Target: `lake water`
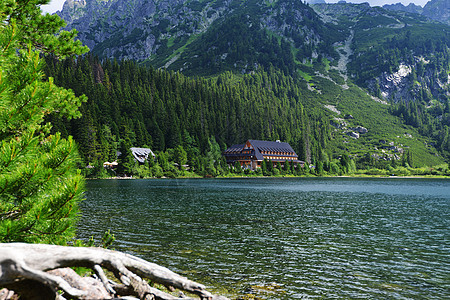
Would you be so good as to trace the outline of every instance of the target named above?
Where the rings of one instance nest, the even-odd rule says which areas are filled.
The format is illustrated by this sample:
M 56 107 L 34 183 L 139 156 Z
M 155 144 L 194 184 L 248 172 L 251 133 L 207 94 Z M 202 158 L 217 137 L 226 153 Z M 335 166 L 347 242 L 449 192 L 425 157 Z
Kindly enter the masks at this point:
M 165 266 L 216 291 L 235 299 L 243 296 L 265 299 L 351 298 L 450 299 L 450 180 L 421 179 L 283 178 L 235 179 L 88 180 L 86 199 L 81 205 L 82 211 L 79 227 L 79 237 L 85 239 L 94 236 L 98 242 L 107 229 L 116 235 L 115 248 Z

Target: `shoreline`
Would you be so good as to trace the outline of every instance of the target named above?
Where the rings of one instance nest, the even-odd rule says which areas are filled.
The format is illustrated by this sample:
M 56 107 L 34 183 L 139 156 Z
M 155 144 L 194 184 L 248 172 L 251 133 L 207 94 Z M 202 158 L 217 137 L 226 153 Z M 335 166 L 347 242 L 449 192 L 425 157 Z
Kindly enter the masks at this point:
M 286 176 L 229 176 L 207 177 L 196 176 L 190 177 L 177 177 L 173 178 L 164 176 L 159 178 L 157 177 L 148 177 L 144 178 L 134 177 L 117 177 L 93 178 L 85 177 L 86 180 L 128 180 L 151 179 L 156 179 L 154 180 L 163 179 L 236 179 L 234 178 L 242 179 L 247 178 L 251 179 L 252 178 L 256 179 L 261 178 L 312 178 L 369 178 L 392 179 L 450 179 L 450 175 L 417 175 L 397 176 L 375 175 L 370 175 L 360 174 L 356 175 L 348 175 L 326 176 L 292 176 L 294 175 Z

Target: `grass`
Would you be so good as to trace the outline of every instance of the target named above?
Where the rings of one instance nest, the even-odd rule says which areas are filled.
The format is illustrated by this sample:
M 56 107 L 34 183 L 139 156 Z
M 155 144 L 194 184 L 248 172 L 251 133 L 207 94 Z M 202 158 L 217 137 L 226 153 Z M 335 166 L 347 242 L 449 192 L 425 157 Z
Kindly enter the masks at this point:
M 439 165 L 444 164 L 444 158 L 437 155 L 438 151 L 430 146 L 426 146 L 427 139 L 421 136 L 416 128 L 404 124 L 399 118 L 394 116 L 389 113 L 389 105 L 384 104 L 374 101 L 365 91 L 349 82 L 349 89 L 346 90 L 335 84 L 328 79 L 310 75 L 303 71 L 299 71 L 303 78 L 316 89 L 322 91 L 320 98 L 313 92 L 308 91 L 311 98 L 325 105 L 327 104 L 334 105 L 341 113 L 340 118 L 344 118 L 344 116 L 350 114 L 355 118 L 344 120 L 348 125 L 347 131 L 354 127 L 361 126 L 368 129 L 367 134 L 361 134 L 359 139 L 354 139 L 346 136 L 346 131 L 338 129 L 333 132 L 333 139 L 327 146 L 326 151 L 335 155 L 344 154 L 359 157 L 363 157 L 367 154 L 371 155 L 376 154 L 380 156 L 395 155 L 401 156 L 401 154 L 391 150 L 382 149 L 383 145 L 379 140 L 385 140 L 389 143 L 393 141 L 395 146 L 406 151 L 412 151 L 414 166 L 421 167 Z M 332 74 L 329 72 L 330 77 L 338 77 L 336 73 Z M 324 108 L 328 116 L 334 116 L 329 112 Z M 406 135 L 404 134 L 411 134 L 412 138 Z
M 298 73 L 308 82 L 310 82 L 311 81 L 313 77 L 309 74 L 301 70 L 298 70 Z

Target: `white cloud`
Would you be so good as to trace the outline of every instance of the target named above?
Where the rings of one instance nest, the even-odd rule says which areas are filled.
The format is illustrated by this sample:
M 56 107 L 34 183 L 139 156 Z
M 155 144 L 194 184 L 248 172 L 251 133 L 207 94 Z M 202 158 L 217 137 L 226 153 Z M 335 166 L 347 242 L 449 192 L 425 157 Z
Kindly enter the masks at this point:
M 41 8 L 45 13 L 50 13 L 50 14 L 62 9 L 63 3 L 64 5 L 65 0 L 51 0 L 49 4 L 47 5 L 42 5 Z

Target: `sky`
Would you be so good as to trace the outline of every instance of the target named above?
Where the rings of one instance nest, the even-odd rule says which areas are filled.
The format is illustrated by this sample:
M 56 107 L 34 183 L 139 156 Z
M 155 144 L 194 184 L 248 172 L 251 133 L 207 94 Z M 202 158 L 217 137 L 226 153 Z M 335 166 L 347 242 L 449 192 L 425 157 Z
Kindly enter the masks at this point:
M 41 8 L 44 12 L 53 13 L 57 11 L 62 9 L 63 3 L 64 5 L 65 0 L 51 0 L 49 4 L 41 6 Z
M 409 5 L 407 4 L 412 3 L 419 5 L 423 7 L 428 1 L 429 0 L 347 0 L 347 2 L 358 3 L 368 2 L 373 6 L 381 6 L 385 4 L 392 4 L 401 2 L 405 5 Z M 61 10 L 65 0 L 51 0 L 49 5 L 45 5 L 41 7 L 44 12 L 53 13 L 59 10 Z M 328 3 L 335 3 L 339 1 L 340 0 L 324 0 Z

